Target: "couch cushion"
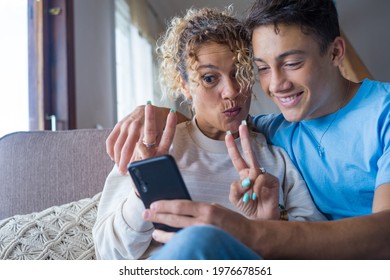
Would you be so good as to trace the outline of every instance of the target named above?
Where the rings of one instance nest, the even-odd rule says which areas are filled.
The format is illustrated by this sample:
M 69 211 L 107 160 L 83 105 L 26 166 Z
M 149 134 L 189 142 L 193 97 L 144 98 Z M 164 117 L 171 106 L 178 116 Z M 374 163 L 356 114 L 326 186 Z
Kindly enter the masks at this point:
M 100 130 L 96 129 L 80 129 L 76 130 L 60 131 L 55 132 L 49 131 L 19 132 L 7 135 L 0 139 L 0 220 L 18 214 L 24 214 L 41 211 L 54 205 L 60 205 L 92 196 L 102 191 L 106 177 L 113 167 L 113 163 L 106 152 L 105 141 L 111 130 L 107 129 Z
M 53 206 L 41 212 L 24 215 L 17 215 L 0 221 L 0 259 L 33 260 L 40 260 L 44 259 L 55 260 L 77 260 L 95 259 L 95 254 L 92 233 L 92 228 L 96 219 L 97 207 L 100 197 L 100 193 L 91 198 L 88 198 L 60 206 Z

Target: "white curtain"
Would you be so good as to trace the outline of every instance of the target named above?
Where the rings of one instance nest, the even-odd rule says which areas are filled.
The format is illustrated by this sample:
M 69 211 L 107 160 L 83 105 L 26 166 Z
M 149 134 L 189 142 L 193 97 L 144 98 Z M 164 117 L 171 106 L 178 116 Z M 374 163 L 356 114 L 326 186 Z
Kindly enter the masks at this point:
M 155 97 L 154 90 L 153 60 L 152 57 L 155 45 L 145 38 L 133 22 L 131 14 L 131 8 L 126 0 L 116 0 L 115 5 L 115 34 L 116 56 L 116 81 L 117 103 L 117 116 L 118 120 L 123 119 L 128 114 L 133 111 L 137 105 L 145 104 L 149 100 L 155 103 L 159 99 Z

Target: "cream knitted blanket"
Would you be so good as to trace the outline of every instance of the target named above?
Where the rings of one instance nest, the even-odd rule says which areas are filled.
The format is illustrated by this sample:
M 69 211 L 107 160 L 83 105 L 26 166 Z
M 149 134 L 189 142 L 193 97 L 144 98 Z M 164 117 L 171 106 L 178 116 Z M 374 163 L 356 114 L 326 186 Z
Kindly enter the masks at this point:
M 96 220 L 97 206 L 101 195 L 100 193 L 91 198 L 82 199 L 82 200 L 59 206 L 53 206 L 41 212 L 24 215 L 17 215 L 0 221 L 0 259 L 35 260 L 78 260 L 95 259 L 95 253 L 92 235 L 92 228 Z

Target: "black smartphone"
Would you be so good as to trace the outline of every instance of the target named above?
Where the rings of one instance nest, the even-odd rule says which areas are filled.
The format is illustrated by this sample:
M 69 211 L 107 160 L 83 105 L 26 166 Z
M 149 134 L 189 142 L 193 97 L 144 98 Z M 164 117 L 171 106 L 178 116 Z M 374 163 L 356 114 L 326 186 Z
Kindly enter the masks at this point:
M 185 199 L 191 200 L 190 196 L 175 160 L 171 155 L 164 155 L 150 158 L 143 160 L 130 163 L 128 167 L 128 170 L 134 182 L 142 201 L 146 208 L 149 208 L 151 203 L 158 200 Z M 171 227 L 166 225 L 154 223 L 155 228 L 170 232 L 179 230 L 180 228 Z

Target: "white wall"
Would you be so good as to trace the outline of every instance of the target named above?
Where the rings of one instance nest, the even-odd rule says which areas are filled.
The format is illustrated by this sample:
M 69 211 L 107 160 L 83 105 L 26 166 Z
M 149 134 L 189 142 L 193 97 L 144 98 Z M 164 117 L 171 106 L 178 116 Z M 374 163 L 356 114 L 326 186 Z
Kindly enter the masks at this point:
M 115 67 L 114 8 L 114 1 L 108 0 L 76 0 L 74 3 L 74 24 L 75 44 L 76 108 L 77 128 L 94 128 L 98 125 L 105 127 L 111 127 L 116 123 L 115 86 Z
M 340 26 L 361 58 L 364 63 L 375 79 L 383 81 L 390 82 L 390 38 L 389 34 L 390 22 L 390 1 L 386 0 L 339 0 L 335 2 L 338 9 L 340 21 Z
M 112 127 L 116 123 L 115 92 L 114 13 L 114 0 L 75 0 L 74 4 L 75 30 L 75 47 L 77 128 L 92 128 L 98 125 L 105 127 Z M 376 80 L 390 81 L 390 37 L 387 30 L 390 26 L 390 17 L 388 13 L 390 9 L 390 0 L 337 0 L 336 4 L 339 11 L 341 27 Z M 259 99 L 254 101 L 250 113 L 266 113 L 279 112 L 276 107 L 256 86 L 255 90 Z M 174 9 L 171 5 L 168 9 Z

